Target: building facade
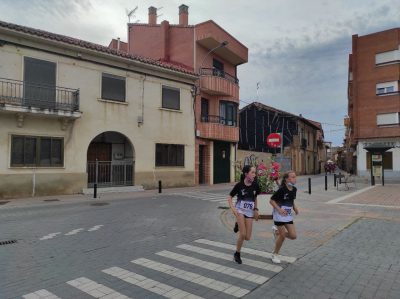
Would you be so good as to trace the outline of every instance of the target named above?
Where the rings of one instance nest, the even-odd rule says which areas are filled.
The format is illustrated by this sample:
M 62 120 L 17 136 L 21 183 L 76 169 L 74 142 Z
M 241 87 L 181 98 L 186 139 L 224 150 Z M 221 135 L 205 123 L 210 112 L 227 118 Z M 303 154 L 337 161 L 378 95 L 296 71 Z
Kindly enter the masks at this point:
M 391 177 L 400 178 L 400 95 L 399 90 L 400 68 L 400 29 L 396 28 L 363 36 L 354 35 L 352 39 L 352 52 L 349 56 L 348 97 L 348 118 L 344 119 L 347 127 L 345 139 L 346 164 L 348 169 L 356 172 L 361 176 L 369 176 L 371 168 L 371 153 L 369 149 L 374 148 L 387 150 L 383 155 L 383 165 L 385 177 Z
M 195 149 L 193 99 L 194 84 L 198 78 L 193 72 L 178 66 L 132 55 L 117 50 L 68 37 L 0 21 L 0 198 L 80 193 L 83 189 L 92 187 L 96 181 L 101 186 L 126 186 L 141 185 L 147 188 L 155 188 L 161 179 L 164 186 L 192 186 L 195 182 Z
M 326 160 L 326 153 L 323 137 L 323 132 L 321 124 L 293 114 L 260 103 L 256 102 L 243 107 L 240 111 L 239 118 L 240 129 L 238 151 L 253 151 L 255 156 L 260 156 L 255 153 L 269 153 L 276 156 L 275 160 L 283 165 L 284 170 L 292 169 L 298 174 L 315 174 L 321 172 L 321 164 Z M 275 148 L 268 147 L 266 140 L 270 133 L 280 133 L 282 138 L 282 143 L 281 147 Z
M 167 21 L 157 22 L 157 10 L 154 6 L 149 8 L 149 22 L 144 24 L 133 23 L 128 25 L 127 53 L 144 56 L 163 62 L 170 62 L 178 64 L 199 74 L 200 78 L 198 82 L 194 108 L 195 118 L 196 151 L 195 162 L 195 182 L 201 184 L 208 184 L 228 182 L 234 181 L 235 146 L 239 140 L 238 118 L 237 120 L 239 101 L 239 81 L 237 77 L 237 67 L 248 61 L 248 49 L 241 43 L 212 20 L 194 25 L 189 25 L 189 12 L 187 5 L 180 5 L 179 10 L 179 24 L 171 24 Z M 110 44 L 111 48 L 126 47 L 124 43 L 113 40 Z

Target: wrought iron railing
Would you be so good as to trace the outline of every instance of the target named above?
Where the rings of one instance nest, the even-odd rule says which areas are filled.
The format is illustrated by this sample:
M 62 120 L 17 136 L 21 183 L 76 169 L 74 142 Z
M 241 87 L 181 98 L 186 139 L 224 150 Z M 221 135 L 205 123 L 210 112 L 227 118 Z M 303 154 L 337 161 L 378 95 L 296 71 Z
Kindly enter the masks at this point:
M 56 110 L 77 111 L 79 110 L 79 90 L 62 87 L 30 83 L 22 81 L 2 78 L 0 78 L 0 104 L 7 104 L 25 107 Z
M 203 115 L 201 116 L 201 120 L 202 122 L 213 123 L 217 123 L 222 124 L 228 126 L 237 126 L 237 122 L 236 120 L 228 119 L 224 117 L 213 115 Z
M 89 188 L 93 187 L 96 182 L 97 182 L 98 187 L 126 186 L 132 186 L 134 181 L 134 161 L 97 161 L 87 163 L 88 183 Z
M 215 76 L 219 77 L 224 78 L 236 84 L 239 84 L 239 80 L 237 77 L 233 76 L 222 70 L 221 70 L 214 68 L 201 68 L 200 71 L 200 75 L 205 76 Z

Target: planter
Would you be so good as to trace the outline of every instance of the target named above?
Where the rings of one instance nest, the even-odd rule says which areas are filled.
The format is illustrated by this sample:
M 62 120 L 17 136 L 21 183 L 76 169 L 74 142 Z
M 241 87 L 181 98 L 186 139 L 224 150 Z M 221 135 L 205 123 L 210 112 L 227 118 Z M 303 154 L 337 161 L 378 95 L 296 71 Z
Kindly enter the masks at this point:
M 259 210 L 259 219 L 272 219 L 272 209 L 273 209 L 269 202 L 271 197 L 271 194 L 266 194 L 264 193 L 257 196 L 257 206 Z

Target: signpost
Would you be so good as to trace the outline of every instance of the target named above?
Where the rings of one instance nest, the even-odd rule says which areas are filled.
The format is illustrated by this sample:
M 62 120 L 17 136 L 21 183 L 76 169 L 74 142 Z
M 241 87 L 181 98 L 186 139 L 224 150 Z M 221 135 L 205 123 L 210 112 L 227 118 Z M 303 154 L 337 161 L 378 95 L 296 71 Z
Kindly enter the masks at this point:
M 267 140 L 267 145 L 272 148 L 276 148 L 280 147 L 282 140 L 281 134 L 277 133 L 272 133 L 268 135 Z

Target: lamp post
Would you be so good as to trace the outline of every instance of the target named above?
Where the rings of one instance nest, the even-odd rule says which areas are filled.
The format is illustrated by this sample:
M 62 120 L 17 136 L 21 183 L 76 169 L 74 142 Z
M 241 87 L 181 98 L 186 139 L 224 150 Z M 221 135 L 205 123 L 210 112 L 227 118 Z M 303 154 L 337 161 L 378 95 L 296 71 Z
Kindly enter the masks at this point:
M 205 60 L 208 56 L 210 54 L 216 50 L 220 48 L 224 47 L 228 45 L 228 41 L 224 41 L 217 46 L 208 51 L 206 55 L 203 58 L 200 65 L 199 70 L 199 74 L 201 74 L 201 70 L 205 61 Z

